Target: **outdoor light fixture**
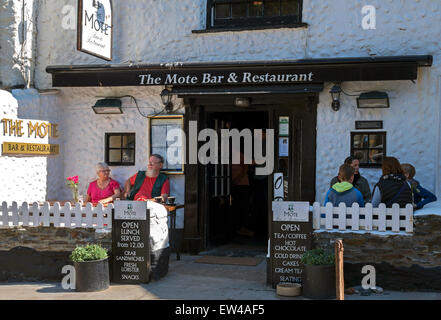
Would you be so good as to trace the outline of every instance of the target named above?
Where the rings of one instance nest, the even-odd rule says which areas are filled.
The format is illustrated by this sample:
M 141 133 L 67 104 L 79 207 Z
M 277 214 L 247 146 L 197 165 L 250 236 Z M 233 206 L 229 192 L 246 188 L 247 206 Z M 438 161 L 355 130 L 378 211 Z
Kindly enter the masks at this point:
M 94 106 L 92 106 L 92 108 L 96 114 L 122 114 L 123 112 L 121 108 L 121 100 L 108 98 L 109 99 L 104 99 L 98 100 Z
M 173 109 L 173 105 L 171 101 L 172 97 L 172 95 L 171 91 L 166 88 L 166 89 L 163 90 L 160 95 L 161 97 L 162 102 L 164 105 L 165 109 L 169 114 Z
M 332 108 L 334 111 L 338 111 L 340 107 L 340 95 L 342 91 L 341 87 L 339 85 L 335 85 L 331 88 L 330 92 L 332 97 Z
M 357 99 L 357 107 L 360 108 L 389 108 L 390 106 L 389 101 L 388 94 L 384 92 L 372 91 L 373 92 L 364 93 L 360 95 Z
M 251 102 L 249 98 L 237 97 L 235 100 L 235 106 L 237 107 L 241 107 L 246 108 L 250 106 L 251 104 Z

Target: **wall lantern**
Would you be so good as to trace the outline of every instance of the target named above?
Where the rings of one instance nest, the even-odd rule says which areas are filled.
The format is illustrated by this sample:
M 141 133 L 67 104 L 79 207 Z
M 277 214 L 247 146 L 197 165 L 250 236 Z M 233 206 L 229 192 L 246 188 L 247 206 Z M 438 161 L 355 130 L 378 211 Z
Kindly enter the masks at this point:
M 110 99 L 104 99 L 98 100 L 94 106 L 92 106 L 92 108 L 96 114 L 122 114 L 123 112 L 121 108 L 121 100 L 117 99 L 112 99 L 108 98 Z
M 357 99 L 357 107 L 360 108 L 389 108 L 390 106 L 389 101 L 388 94 L 384 92 L 373 91 L 373 92 L 364 93 L 360 95 Z
M 160 95 L 161 99 L 167 113 L 169 113 L 173 111 L 173 105 L 171 101 L 172 97 L 172 95 L 171 91 L 166 88 L 166 89 L 163 90 Z
M 235 100 L 235 105 L 236 107 L 247 108 L 251 105 L 251 102 L 249 98 L 237 97 Z
M 338 111 L 340 107 L 340 95 L 342 91 L 341 87 L 339 85 L 335 85 L 331 88 L 330 92 L 332 97 L 332 108 L 334 111 Z

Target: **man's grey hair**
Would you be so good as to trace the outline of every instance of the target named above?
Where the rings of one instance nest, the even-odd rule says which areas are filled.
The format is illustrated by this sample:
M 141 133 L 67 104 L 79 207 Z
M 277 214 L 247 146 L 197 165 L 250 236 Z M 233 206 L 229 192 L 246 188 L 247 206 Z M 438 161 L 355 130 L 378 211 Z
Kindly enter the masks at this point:
M 152 154 L 151 157 L 155 157 L 156 158 L 163 164 L 164 164 L 164 160 L 165 161 L 163 157 L 161 155 L 157 154 Z
M 99 171 L 102 170 L 109 169 L 109 166 L 104 162 L 100 162 L 98 163 L 97 163 L 95 167 L 96 171 L 97 175 Z

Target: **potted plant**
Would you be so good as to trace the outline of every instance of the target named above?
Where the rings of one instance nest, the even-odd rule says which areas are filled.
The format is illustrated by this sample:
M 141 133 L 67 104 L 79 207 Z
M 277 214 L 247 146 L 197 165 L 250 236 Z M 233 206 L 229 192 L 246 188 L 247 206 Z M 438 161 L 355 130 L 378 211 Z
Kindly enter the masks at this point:
M 108 255 L 106 249 L 97 244 L 88 244 L 90 245 L 76 247 L 69 258 L 74 262 L 75 274 L 75 281 L 76 291 L 85 292 L 101 291 L 107 289 L 109 286 L 109 274 Z
M 328 252 L 320 248 L 306 251 L 301 260 L 304 265 L 303 292 L 304 297 L 312 299 L 331 299 L 336 298 L 335 262 L 335 257 L 334 253 Z

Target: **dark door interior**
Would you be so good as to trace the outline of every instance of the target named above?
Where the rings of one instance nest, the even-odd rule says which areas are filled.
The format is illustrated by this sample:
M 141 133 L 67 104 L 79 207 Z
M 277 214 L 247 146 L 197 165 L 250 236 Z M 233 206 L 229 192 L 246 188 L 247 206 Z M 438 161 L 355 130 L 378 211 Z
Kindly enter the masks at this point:
M 233 97 L 225 96 L 189 99 L 185 114 L 187 133 L 189 121 L 198 121 L 198 131 L 208 127 L 218 130 L 227 127 L 240 129 L 274 129 L 274 173 L 283 172 L 286 189 L 284 201 L 308 201 L 312 203 L 315 199 L 316 135 L 316 120 L 318 98 L 317 94 L 307 94 L 281 96 L 271 95 L 253 98 L 252 108 L 242 110 L 234 106 Z M 234 220 L 234 212 L 232 208 L 231 185 L 231 165 L 203 165 L 199 164 L 186 164 L 185 175 L 186 194 L 185 201 L 184 243 L 195 243 L 198 251 L 229 242 L 235 239 Z M 273 197 L 273 174 L 258 182 L 250 171 L 251 192 L 250 200 L 251 221 L 255 234 L 250 241 L 266 246 L 272 217 L 271 204 Z M 288 150 L 279 150 L 281 116 L 289 119 L 289 134 L 283 138 L 288 138 Z M 199 142 L 199 147 L 204 143 Z
M 232 170 L 231 159 L 232 151 L 230 146 L 230 164 L 211 164 L 207 165 L 206 170 L 208 185 L 208 211 L 206 223 L 207 229 L 208 246 L 215 246 L 224 244 L 238 239 L 264 243 L 267 237 L 267 217 L 268 199 L 267 195 L 268 183 L 268 176 L 256 176 L 253 164 L 248 166 L 248 170 L 249 192 L 247 198 L 240 201 L 246 201 L 248 205 L 248 228 L 255 234 L 245 236 L 236 233 L 239 212 L 237 206 L 237 200 L 233 191 Z M 207 121 L 208 127 L 217 130 L 219 139 L 221 135 L 221 129 L 236 129 L 240 131 L 244 129 L 250 129 L 252 133 L 254 129 L 267 129 L 269 123 L 267 111 L 244 111 L 242 112 L 210 112 L 207 116 Z M 220 155 L 221 144 L 219 140 L 219 153 Z

